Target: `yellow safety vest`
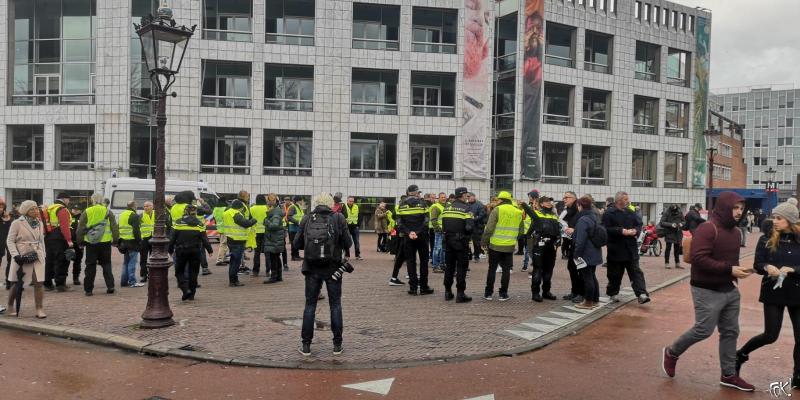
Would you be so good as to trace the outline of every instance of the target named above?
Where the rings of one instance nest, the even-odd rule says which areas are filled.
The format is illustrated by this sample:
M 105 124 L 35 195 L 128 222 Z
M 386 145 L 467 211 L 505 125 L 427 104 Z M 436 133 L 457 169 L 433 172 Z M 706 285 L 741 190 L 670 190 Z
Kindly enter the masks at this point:
M 357 204 L 354 204 L 351 208 L 345 204 L 345 207 L 347 207 L 348 215 L 347 220 L 347 224 L 350 225 L 357 225 L 358 223 L 359 208 Z
M 519 228 L 523 218 L 523 211 L 510 204 L 502 204 L 497 207 L 498 213 L 498 220 L 493 233 L 489 241 L 491 245 L 500 246 L 514 246 L 517 242 L 519 234 Z
M 441 224 L 442 214 L 445 208 L 444 205 L 441 204 L 437 202 L 430 206 L 429 208 L 429 228 L 434 228 L 434 224 L 433 223 L 434 219 L 432 215 L 433 208 L 434 209 L 438 209 L 438 214 L 437 219 L 439 223 L 440 226 Z
M 236 224 L 234 218 L 238 213 L 243 215 L 241 211 L 236 209 L 229 209 L 225 211 L 223 221 L 226 236 L 230 239 L 240 241 L 246 241 L 248 238 L 248 228 L 241 227 L 240 225 Z
M 295 213 L 292 217 L 292 222 L 298 225 L 299 225 L 302 220 L 304 216 L 304 212 L 302 208 L 296 204 L 291 205 L 295 208 Z
M 194 230 L 202 232 L 205 231 L 204 219 L 198 215 L 197 218 L 201 225 L 195 227 L 187 225 L 181 221 L 184 216 L 185 211 L 187 204 L 176 204 L 169 210 L 172 220 L 173 230 Z
M 134 240 L 135 238 L 132 225 L 130 225 L 129 220 L 130 216 L 135 212 L 131 210 L 127 209 L 120 214 L 118 225 L 119 233 L 119 238 L 123 240 Z
M 152 237 L 154 229 L 154 223 L 155 219 L 154 210 L 149 213 L 145 212 L 142 213 L 140 223 L 140 227 L 141 235 L 142 239 L 147 239 Z
M 99 243 L 110 243 L 113 239 L 111 228 L 111 222 L 107 220 L 108 215 L 108 211 L 104 205 L 94 205 L 87 208 L 85 211 L 87 218 L 86 228 L 90 228 L 100 223 L 105 219 L 107 219 L 104 233 Z
M 391 210 L 387 210 L 386 217 L 387 215 L 388 225 L 388 230 L 391 232 L 394 228 L 396 224 L 395 219 L 394 221 L 393 215 Z
M 60 204 L 55 204 L 48 207 L 47 209 L 49 220 L 49 224 L 51 228 L 50 231 L 55 231 L 59 229 L 60 225 L 57 215 L 60 208 L 64 208 L 64 206 Z
M 269 208 L 265 205 L 255 205 L 250 208 L 251 216 L 258 222 L 254 225 L 255 233 L 258 234 L 263 234 L 265 231 L 264 219 L 265 221 Z

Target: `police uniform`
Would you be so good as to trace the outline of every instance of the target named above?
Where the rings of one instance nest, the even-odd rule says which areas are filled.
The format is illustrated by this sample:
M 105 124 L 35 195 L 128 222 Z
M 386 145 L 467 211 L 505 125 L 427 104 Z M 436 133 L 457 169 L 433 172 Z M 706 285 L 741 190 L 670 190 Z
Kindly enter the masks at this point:
M 416 196 L 410 196 L 397 208 L 398 230 L 404 234 L 404 245 L 405 257 L 409 278 L 409 294 L 416 295 L 419 287 L 419 294 L 430 294 L 434 291 L 429 287 L 428 280 L 428 216 L 424 202 Z M 406 193 L 418 192 L 416 185 L 411 185 Z M 419 255 L 419 275 L 417 271 L 417 255 Z M 412 232 L 416 234 L 416 240 L 409 237 Z
M 469 243 L 474 230 L 474 222 L 472 214 L 468 212 L 469 206 L 458 198 L 467 192 L 466 188 L 461 187 L 454 190 L 458 199 L 447 205 L 441 215 L 441 225 L 444 236 L 445 258 L 444 284 L 445 290 L 445 300 L 453 299 L 452 287 L 454 274 L 456 279 L 456 287 L 458 295 L 457 302 L 462 303 L 471 301 L 471 297 L 465 295 L 466 283 L 466 275 L 470 260 L 469 253 Z
M 559 244 L 561 233 L 561 225 L 557 216 L 552 208 L 542 208 L 533 210 L 525 205 L 523 207 L 528 215 L 532 219 L 529 242 L 528 244 L 531 250 L 533 271 L 531 286 L 532 298 L 536 301 L 541 301 L 542 297 L 553 300 L 555 298 L 550 291 L 553 272 L 557 253 L 556 248 Z M 543 197 L 538 204 L 545 202 Z

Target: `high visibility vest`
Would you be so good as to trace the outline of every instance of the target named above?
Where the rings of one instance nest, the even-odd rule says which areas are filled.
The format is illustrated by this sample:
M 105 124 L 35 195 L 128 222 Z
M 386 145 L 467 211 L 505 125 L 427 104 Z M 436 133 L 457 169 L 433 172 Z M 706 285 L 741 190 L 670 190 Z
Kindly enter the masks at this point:
M 497 207 L 498 211 L 498 220 L 494 231 L 490 239 L 490 244 L 497 246 L 514 246 L 517 242 L 519 234 L 519 228 L 523 218 L 523 211 L 510 204 L 502 204 Z
M 49 221 L 50 232 L 55 231 L 59 229 L 60 225 L 57 215 L 59 209 L 64 208 L 64 206 L 60 204 L 53 204 L 48 207 L 47 210 Z
M 224 234 L 224 222 L 223 224 L 224 217 L 225 207 L 215 207 L 213 210 L 213 216 L 215 220 L 217 233 Z
M 524 233 L 525 231 L 526 235 L 530 230 L 530 229 L 532 222 L 532 218 L 526 214 L 523 214 Z
M 295 208 L 295 213 L 292 217 L 292 222 L 297 225 L 299 225 L 302 220 L 304 216 L 304 212 L 302 208 L 296 204 L 292 204 L 294 205 L 290 206 Z
M 393 214 L 391 210 L 387 210 L 386 216 L 388 221 L 388 230 L 391 232 L 394 228 L 396 224 L 394 218 L 393 219 Z
M 86 228 L 90 228 L 100 223 L 105 219 L 107 220 L 105 227 L 104 233 L 99 243 L 110 243 L 113 239 L 111 228 L 111 222 L 106 219 L 108 219 L 108 211 L 104 205 L 94 205 L 87 208 L 85 211 L 87 218 Z
M 223 223 L 225 231 L 226 236 L 230 239 L 240 241 L 246 241 L 248 238 L 248 228 L 241 227 L 240 225 L 236 224 L 234 219 L 237 214 L 244 214 L 239 210 L 231 208 L 225 211 L 223 218 Z
M 353 204 L 352 208 L 348 206 L 345 203 L 345 207 L 347 207 L 348 215 L 347 220 L 347 224 L 350 225 L 357 225 L 358 223 L 359 208 L 357 204 Z
M 265 221 L 269 208 L 265 205 L 255 205 L 250 208 L 251 215 L 257 222 L 254 227 L 256 234 L 263 234 L 265 231 L 264 219 Z
M 437 202 L 430 206 L 429 208 L 429 228 L 434 228 L 433 220 L 434 221 L 432 210 L 433 211 L 434 209 L 438 209 L 438 214 L 437 219 L 439 223 L 440 226 L 443 212 L 445 208 L 444 205 L 441 204 Z
M 170 213 L 172 220 L 173 229 L 178 231 L 183 230 L 195 230 L 201 232 L 205 230 L 204 221 L 203 217 L 197 216 L 198 221 L 201 222 L 201 226 L 190 226 L 181 221 L 184 215 L 187 204 L 174 204 L 170 210 Z
M 415 206 L 411 206 L 407 204 L 397 207 L 396 213 L 398 217 L 424 214 L 427 212 L 425 208 L 419 205 Z
M 127 209 L 120 214 L 118 223 L 119 233 L 119 238 L 123 240 L 134 240 L 135 238 L 133 231 L 133 226 L 129 224 L 129 219 L 131 215 L 135 214 L 135 212 L 129 209 Z
M 153 236 L 155 218 L 154 211 L 149 212 L 151 213 L 144 212 L 142 213 L 140 223 L 140 230 L 142 239 L 147 239 Z

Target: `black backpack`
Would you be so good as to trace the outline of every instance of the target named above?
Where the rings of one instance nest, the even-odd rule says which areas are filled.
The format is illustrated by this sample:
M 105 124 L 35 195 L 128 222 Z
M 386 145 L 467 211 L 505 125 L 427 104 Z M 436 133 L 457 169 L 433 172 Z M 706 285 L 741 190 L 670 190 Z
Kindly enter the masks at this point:
M 329 260 L 334 258 L 334 252 L 338 238 L 336 232 L 334 214 L 311 213 L 306 223 L 304 230 L 304 258 L 312 262 L 317 261 Z
M 600 248 L 608 244 L 608 235 L 606 229 L 598 222 L 596 216 L 594 219 L 594 226 L 589 236 L 590 240 L 595 247 Z

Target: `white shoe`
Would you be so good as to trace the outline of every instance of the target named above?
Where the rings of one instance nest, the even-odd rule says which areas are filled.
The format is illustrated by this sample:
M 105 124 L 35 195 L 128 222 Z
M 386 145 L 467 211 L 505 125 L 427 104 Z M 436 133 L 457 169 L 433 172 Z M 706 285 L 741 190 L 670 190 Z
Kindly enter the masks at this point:
M 484 300 L 488 301 L 492 301 L 493 299 L 493 297 L 491 296 L 484 296 Z
M 496 273 L 500 273 L 502 272 L 502 268 L 501 267 L 497 267 L 496 272 Z
M 132 287 L 142 287 L 146 286 L 146 284 L 141 282 L 136 282 L 138 283 L 135 283 L 129 286 Z
M 610 301 L 608 302 L 613 303 L 615 303 L 620 302 L 620 298 L 619 300 L 618 295 L 614 295 L 609 297 Z

